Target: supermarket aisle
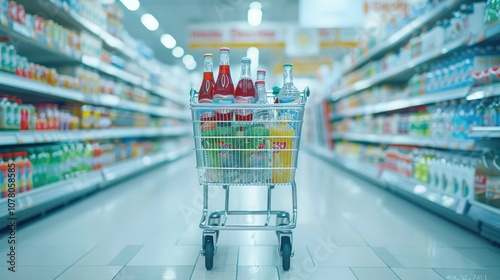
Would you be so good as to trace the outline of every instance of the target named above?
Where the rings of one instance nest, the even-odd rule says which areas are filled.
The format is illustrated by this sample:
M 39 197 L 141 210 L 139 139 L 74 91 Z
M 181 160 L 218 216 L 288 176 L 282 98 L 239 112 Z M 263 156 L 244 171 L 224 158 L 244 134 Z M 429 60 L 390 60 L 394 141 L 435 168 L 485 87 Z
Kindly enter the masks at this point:
M 300 170 L 297 180 L 299 191 L 299 224 L 294 236 L 295 255 L 292 259 L 292 269 L 288 272 L 282 271 L 276 248 L 276 236 L 269 232 L 225 232 L 221 233 L 213 271 L 205 271 L 203 257 L 199 256 L 201 232 L 197 225 L 201 214 L 201 190 L 198 186 L 193 157 L 189 157 L 140 176 L 78 202 L 18 230 L 17 273 L 11 275 L 6 266 L 6 239 L 1 240 L 1 279 L 124 279 L 465 279 L 460 276 L 468 275 L 470 279 L 500 279 L 500 248 L 492 246 L 484 240 L 404 200 L 343 172 L 303 152 L 300 159 Z M 234 197 L 232 206 L 264 205 L 264 193 L 240 189 L 244 196 Z M 276 205 L 285 207 L 290 199 L 285 189 L 280 189 L 274 197 Z M 222 192 L 215 191 L 211 194 L 216 201 L 221 198 Z

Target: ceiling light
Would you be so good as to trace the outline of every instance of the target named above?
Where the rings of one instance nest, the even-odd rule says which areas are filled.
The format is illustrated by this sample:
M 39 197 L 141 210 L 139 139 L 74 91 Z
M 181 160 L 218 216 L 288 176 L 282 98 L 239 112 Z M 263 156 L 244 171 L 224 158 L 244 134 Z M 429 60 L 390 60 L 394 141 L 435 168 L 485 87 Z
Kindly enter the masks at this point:
M 195 69 L 197 65 L 196 61 L 192 60 L 193 61 L 190 61 L 186 64 L 185 65 L 186 69 L 190 70 L 194 70 Z
M 136 11 L 140 6 L 140 2 L 137 0 L 120 0 L 125 7 L 129 10 L 132 11 Z
M 262 20 L 262 10 L 258 9 L 249 9 L 248 12 L 248 21 L 249 25 L 253 26 L 257 26 L 261 24 Z
M 178 47 L 175 47 L 172 51 L 172 55 L 175 57 L 179 58 L 183 56 L 184 55 L 184 51 L 182 47 L 176 46 Z
M 187 64 L 193 61 L 194 61 L 194 57 L 192 55 L 186 54 L 188 55 L 184 55 L 182 59 L 182 62 L 185 64 Z
M 149 30 L 153 31 L 157 30 L 159 26 L 159 22 L 157 20 L 153 15 L 146 13 L 141 16 L 141 21 L 144 26 Z
M 166 48 L 171 49 L 175 47 L 176 46 L 176 42 L 175 38 L 171 35 L 169 34 L 163 34 L 161 37 L 161 42 Z
M 253 2 L 249 5 L 250 9 L 260 9 L 258 10 L 262 9 L 262 4 L 259 2 Z

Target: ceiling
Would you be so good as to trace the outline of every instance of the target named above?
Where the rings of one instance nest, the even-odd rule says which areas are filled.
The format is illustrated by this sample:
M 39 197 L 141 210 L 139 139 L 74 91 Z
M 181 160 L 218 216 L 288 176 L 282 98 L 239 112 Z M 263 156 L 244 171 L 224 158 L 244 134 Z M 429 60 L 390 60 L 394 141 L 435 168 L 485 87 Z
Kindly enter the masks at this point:
M 247 22 L 247 13 L 251 0 L 140 0 L 141 6 L 138 11 L 131 12 L 124 8 L 125 12 L 125 29 L 135 38 L 144 40 L 154 51 L 156 58 L 168 64 L 177 64 L 182 65 L 181 59 L 173 57 L 171 51 L 163 46 L 160 41 L 160 36 L 165 33 L 171 34 L 177 40 L 177 45 L 185 49 L 185 54 L 192 54 L 199 65 L 196 70 L 200 70 L 203 53 L 208 52 L 218 53 L 218 49 L 206 50 L 188 50 L 188 28 L 189 24 L 210 23 L 226 23 L 238 21 Z M 261 0 L 263 15 L 262 22 L 282 22 L 294 23 L 298 22 L 298 0 Z M 150 31 L 145 28 L 140 21 L 140 16 L 147 11 L 156 17 L 160 24 L 160 28 L 155 31 Z M 278 58 L 285 59 L 283 50 L 260 50 L 260 64 L 270 65 L 270 60 Z M 233 49 L 231 55 L 232 63 L 238 63 L 240 57 L 246 56 L 246 49 Z M 331 52 L 327 55 L 339 55 L 335 54 Z

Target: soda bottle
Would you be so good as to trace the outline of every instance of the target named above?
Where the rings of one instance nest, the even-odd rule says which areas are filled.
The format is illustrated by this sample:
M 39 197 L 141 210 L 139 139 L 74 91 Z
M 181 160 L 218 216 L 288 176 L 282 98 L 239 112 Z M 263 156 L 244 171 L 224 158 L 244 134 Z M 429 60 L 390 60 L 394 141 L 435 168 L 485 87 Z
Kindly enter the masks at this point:
M 485 196 L 486 192 L 487 178 L 489 169 L 489 165 L 490 165 L 493 159 L 493 154 L 490 152 L 485 152 L 481 155 L 481 159 L 477 163 L 475 172 L 474 197 L 476 201 L 486 203 L 486 198 Z
M 295 104 L 300 102 L 300 93 L 293 83 L 293 76 L 292 72 L 293 68 L 292 64 L 283 64 L 283 86 L 280 91 L 278 95 L 278 102 L 281 103 Z M 296 130 L 298 118 L 298 110 L 280 110 L 279 117 L 284 120 L 289 120 L 289 125 Z
M 209 53 L 204 54 L 204 67 L 203 80 L 199 90 L 198 103 L 212 103 L 213 96 L 215 85 L 213 74 L 213 55 Z M 200 118 L 201 122 L 212 121 L 214 112 L 211 110 L 205 110 L 200 112 Z
M 25 166 L 22 152 L 18 151 L 20 152 L 15 152 L 13 153 L 15 166 L 16 166 L 16 178 L 15 176 L 16 182 L 16 188 L 17 192 L 25 192 L 26 190 L 25 177 Z
M 265 83 L 266 71 L 262 69 L 258 69 L 257 72 L 257 76 L 256 81 L 260 80 L 264 81 L 264 85 Z M 257 87 L 257 84 L 255 84 L 255 87 Z
M 489 165 L 487 177 L 486 190 L 485 196 L 487 204 L 496 208 L 500 208 L 500 155 L 497 153 L 494 158 Z
M 234 103 L 234 85 L 231 78 L 230 69 L 229 58 L 230 52 L 229 48 L 224 47 L 220 49 L 220 60 L 219 71 L 215 86 L 213 99 L 213 103 L 226 104 L 230 104 Z M 226 122 L 231 121 L 232 115 L 231 111 L 227 109 L 219 109 L 215 111 L 215 120 Z
M 254 83 L 256 84 L 257 98 L 258 98 L 256 103 L 264 106 L 267 104 L 267 93 L 265 87 L 265 81 L 262 80 L 258 80 Z M 269 110 L 263 109 L 261 110 L 255 110 L 255 117 L 254 119 L 261 121 L 268 121 L 269 119 Z
M 241 61 L 241 72 L 240 79 L 237 85 L 235 92 L 235 103 L 246 104 L 255 103 L 256 99 L 255 89 L 250 75 L 251 58 L 244 57 Z M 236 121 L 251 121 L 253 117 L 251 110 L 237 110 L 235 115 Z

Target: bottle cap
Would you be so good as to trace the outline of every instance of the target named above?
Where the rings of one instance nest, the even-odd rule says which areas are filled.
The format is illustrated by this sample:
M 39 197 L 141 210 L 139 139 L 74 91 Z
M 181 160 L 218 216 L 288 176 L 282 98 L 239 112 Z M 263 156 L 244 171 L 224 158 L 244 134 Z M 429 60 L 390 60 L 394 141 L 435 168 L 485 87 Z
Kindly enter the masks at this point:
M 231 50 L 227 47 L 222 47 L 221 46 L 220 51 L 229 51 Z
M 205 57 L 213 57 L 213 54 L 209 53 L 205 53 L 204 56 Z
M 257 73 L 264 73 L 265 75 L 266 71 L 263 69 L 259 69 L 258 68 Z
M 290 63 L 287 63 L 282 66 L 284 67 L 292 67 L 294 66 Z
M 257 85 L 261 84 L 262 85 L 266 84 L 265 83 L 265 81 L 263 80 L 256 80 L 255 83 Z
M 241 61 L 242 62 L 251 62 L 251 59 L 247 57 L 243 57 Z

